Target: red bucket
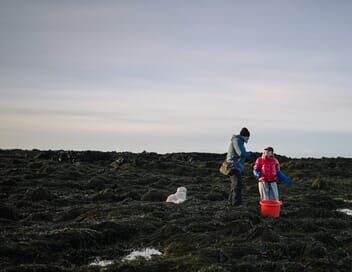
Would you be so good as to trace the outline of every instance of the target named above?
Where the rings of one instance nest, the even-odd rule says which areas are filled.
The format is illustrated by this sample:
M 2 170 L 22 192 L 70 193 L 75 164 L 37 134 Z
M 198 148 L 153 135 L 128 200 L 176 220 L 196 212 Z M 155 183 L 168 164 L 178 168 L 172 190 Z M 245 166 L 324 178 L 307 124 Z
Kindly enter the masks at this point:
M 279 217 L 280 215 L 280 210 L 282 203 L 281 201 L 273 200 L 262 200 L 260 201 L 261 209 L 261 214 L 264 216 L 275 217 Z

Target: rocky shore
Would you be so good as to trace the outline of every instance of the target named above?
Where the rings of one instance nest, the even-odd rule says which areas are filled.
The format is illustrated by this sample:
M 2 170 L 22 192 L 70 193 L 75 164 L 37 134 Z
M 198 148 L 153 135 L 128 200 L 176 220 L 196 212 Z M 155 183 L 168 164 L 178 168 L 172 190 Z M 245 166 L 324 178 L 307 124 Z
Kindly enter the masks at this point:
M 218 168 L 225 154 L 183 153 L 162 154 L 143 152 L 138 154 L 125 152 L 10 150 L 0 150 L 0 271 L 121 271 L 125 272 L 148 271 L 203 271 L 352 271 L 352 216 L 348 213 L 352 208 L 352 159 L 341 158 L 303 159 L 292 159 L 279 156 L 283 171 L 293 179 L 294 183 L 290 186 L 280 183 L 279 188 L 283 204 L 280 218 L 263 218 L 259 212 L 257 183 L 250 172 L 253 161 L 248 162 L 245 177 L 244 206 L 230 207 L 226 205 L 230 180 L 218 173 Z M 178 186 L 187 187 L 187 201 L 179 205 L 164 202 L 168 195 L 174 193 Z

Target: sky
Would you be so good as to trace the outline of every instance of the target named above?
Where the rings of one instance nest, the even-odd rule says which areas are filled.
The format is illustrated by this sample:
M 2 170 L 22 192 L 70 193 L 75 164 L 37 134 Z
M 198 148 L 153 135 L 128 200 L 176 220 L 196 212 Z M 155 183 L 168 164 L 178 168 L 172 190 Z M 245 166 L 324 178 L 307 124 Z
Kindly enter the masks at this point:
M 172 152 L 226 152 L 231 136 L 238 133 L 243 126 L 251 131 L 251 138 L 247 145 L 248 150 L 259 152 L 267 146 L 273 146 L 276 153 L 292 157 L 352 157 L 352 127 L 350 121 L 352 114 L 352 16 L 352 1 L 330 1 L 326 0 L 208 1 L 131 0 L 127 1 L 17 0 L 0 0 L 0 148 L 87 150 L 149 152 L 167 153 Z

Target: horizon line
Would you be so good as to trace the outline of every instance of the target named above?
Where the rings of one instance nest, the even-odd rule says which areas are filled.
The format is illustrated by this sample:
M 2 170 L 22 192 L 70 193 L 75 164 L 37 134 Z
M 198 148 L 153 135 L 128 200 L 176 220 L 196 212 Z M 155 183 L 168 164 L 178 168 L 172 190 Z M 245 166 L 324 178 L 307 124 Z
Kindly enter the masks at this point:
M 125 150 L 124 151 L 110 150 L 105 150 L 83 149 L 44 149 L 34 148 L 30 149 L 14 148 L 1 148 L 0 146 L 0 151 L 16 151 L 14 150 L 25 151 L 33 152 L 35 151 L 44 152 L 51 151 L 55 152 L 62 151 L 69 152 L 67 151 L 78 152 L 85 152 L 89 151 L 93 152 L 112 153 L 129 153 L 133 154 L 152 153 L 159 154 L 157 155 L 178 154 L 182 153 L 189 154 L 195 153 L 202 154 L 224 155 L 228 152 L 218 153 L 214 152 L 194 151 L 186 151 L 164 152 L 159 152 L 143 150 L 144 151 L 137 152 Z M 283 157 L 289 159 L 352 159 L 352 155 L 351 157 L 343 156 L 319 156 L 321 157 L 313 156 L 304 157 L 289 156 L 273 153 L 277 156 Z M 261 153 L 263 152 L 252 151 L 251 152 L 257 153 Z

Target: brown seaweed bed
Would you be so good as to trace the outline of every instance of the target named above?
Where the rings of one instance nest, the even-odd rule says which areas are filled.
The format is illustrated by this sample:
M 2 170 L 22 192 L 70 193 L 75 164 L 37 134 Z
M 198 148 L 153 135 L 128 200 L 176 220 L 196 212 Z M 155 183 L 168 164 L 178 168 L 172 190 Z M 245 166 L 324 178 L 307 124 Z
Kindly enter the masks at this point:
M 222 271 L 352 271 L 352 217 L 338 209 L 352 209 L 352 159 L 345 158 L 297 159 L 279 157 L 283 171 L 295 181 L 291 186 L 279 184 L 281 198 L 283 204 L 280 218 L 265 218 L 259 214 L 257 184 L 250 171 L 253 161 L 247 163 L 245 175 L 244 206 L 230 208 L 226 203 L 230 180 L 218 173 L 218 167 L 225 154 L 187 153 L 160 154 L 144 152 L 138 154 L 130 153 L 83 151 L 0 150 L 0 224 L 1 228 L 0 259 L 0 271 Z M 165 202 L 166 197 L 180 186 L 187 187 L 188 200 L 179 205 Z M 131 251 L 153 250 L 160 253 L 147 258 L 127 258 Z

